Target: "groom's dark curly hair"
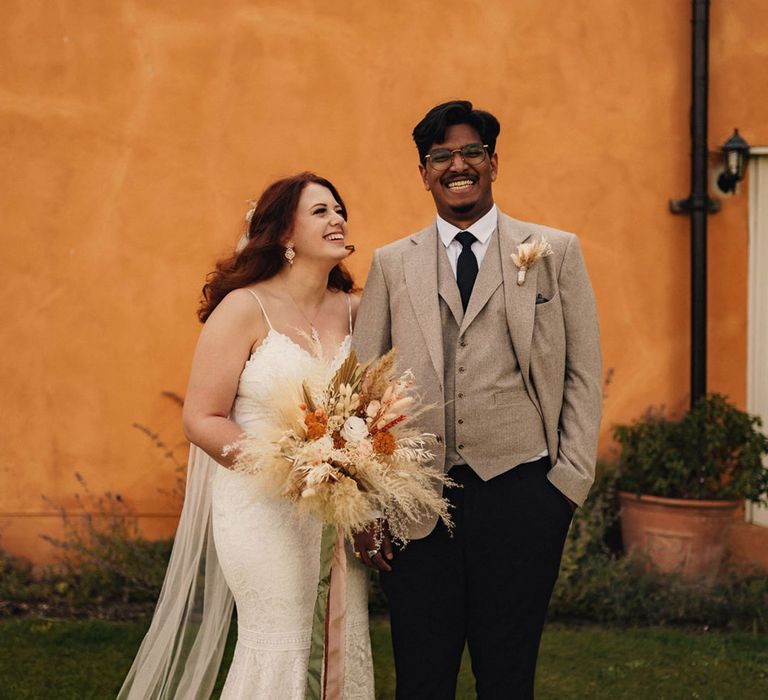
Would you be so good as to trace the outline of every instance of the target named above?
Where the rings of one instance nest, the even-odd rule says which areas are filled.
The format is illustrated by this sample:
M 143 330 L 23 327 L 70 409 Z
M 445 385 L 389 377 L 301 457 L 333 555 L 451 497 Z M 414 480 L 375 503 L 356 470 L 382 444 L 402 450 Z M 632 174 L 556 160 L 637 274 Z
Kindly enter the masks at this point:
M 495 116 L 488 112 L 475 109 L 470 101 L 462 100 L 453 100 L 433 107 L 415 127 L 412 135 L 418 150 L 420 162 L 425 165 L 425 157 L 434 144 L 444 143 L 446 129 L 450 126 L 461 124 L 466 124 L 474 128 L 480 134 L 483 144 L 487 144 L 489 156 L 494 154 L 496 141 L 500 131 L 500 125 Z

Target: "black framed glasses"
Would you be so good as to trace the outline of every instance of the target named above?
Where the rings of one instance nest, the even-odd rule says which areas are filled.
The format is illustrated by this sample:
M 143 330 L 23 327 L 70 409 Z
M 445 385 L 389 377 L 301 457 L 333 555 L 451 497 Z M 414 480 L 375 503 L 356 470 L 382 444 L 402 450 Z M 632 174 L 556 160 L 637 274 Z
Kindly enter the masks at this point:
M 454 154 L 458 153 L 464 162 L 473 166 L 478 165 L 485 160 L 488 145 L 479 143 L 473 143 L 466 145 L 459 149 L 452 150 L 439 148 L 431 151 L 425 157 L 431 167 L 437 171 L 443 171 L 449 168 L 454 158 Z

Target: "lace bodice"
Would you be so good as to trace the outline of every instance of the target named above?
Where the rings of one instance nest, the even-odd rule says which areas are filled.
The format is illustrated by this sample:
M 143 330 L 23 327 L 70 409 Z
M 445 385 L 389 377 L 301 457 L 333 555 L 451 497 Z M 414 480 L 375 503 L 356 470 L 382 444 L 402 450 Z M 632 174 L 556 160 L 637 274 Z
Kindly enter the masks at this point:
M 349 354 L 351 345 L 351 335 L 347 335 L 341 343 L 334 357 L 324 360 L 313 355 L 286 335 L 279 332 L 270 327 L 269 333 L 248 359 L 241 373 L 236 397 L 233 409 L 233 418 L 246 432 L 253 433 L 258 427 L 260 421 L 269 419 L 274 408 L 272 403 L 269 399 L 275 386 L 279 386 L 285 380 L 310 373 L 312 363 L 328 361 L 333 369 L 337 368 Z

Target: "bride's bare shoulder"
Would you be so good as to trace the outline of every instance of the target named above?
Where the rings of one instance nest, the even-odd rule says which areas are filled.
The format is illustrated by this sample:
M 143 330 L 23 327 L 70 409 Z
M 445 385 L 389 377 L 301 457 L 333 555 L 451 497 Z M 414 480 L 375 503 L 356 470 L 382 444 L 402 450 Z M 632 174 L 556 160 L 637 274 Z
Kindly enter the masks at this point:
M 206 322 L 206 325 L 259 327 L 263 315 L 259 302 L 265 303 L 261 295 L 251 287 L 244 287 L 233 290 L 226 295 L 216 307 Z
M 241 304 L 247 302 L 255 304 L 257 299 L 265 303 L 271 300 L 279 298 L 279 291 L 271 280 L 267 280 L 247 285 L 233 290 L 226 295 L 222 301 L 231 300 L 230 303 Z
M 252 291 L 247 287 L 243 287 L 231 291 L 224 297 L 216 308 L 215 312 L 224 312 L 230 314 L 235 314 L 246 313 L 250 310 L 254 309 L 258 310 L 258 305 Z
M 273 303 L 282 301 L 284 295 L 281 287 L 275 283 L 273 279 L 258 282 L 239 289 L 233 292 L 242 293 L 248 296 L 252 299 L 256 297 L 265 304 L 271 302 Z

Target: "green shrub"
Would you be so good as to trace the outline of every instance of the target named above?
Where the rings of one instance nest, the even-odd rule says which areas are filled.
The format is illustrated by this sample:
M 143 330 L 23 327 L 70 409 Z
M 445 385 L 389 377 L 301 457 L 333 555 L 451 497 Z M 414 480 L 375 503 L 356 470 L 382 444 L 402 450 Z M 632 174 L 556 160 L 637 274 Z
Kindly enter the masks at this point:
M 63 614 L 119 606 L 149 607 L 155 603 L 162 583 L 173 543 L 171 539 L 150 542 L 141 535 L 136 514 L 128 507 L 121 495 L 108 492 L 100 496 L 93 495 L 82 475 L 75 473 L 80 489 L 75 495 L 76 507 L 70 511 L 47 498 L 43 498 L 60 516 L 63 526 L 63 537 L 42 536 L 57 549 L 58 563 L 34 574 L 30 563 L 0 550 L 0 612 L 19 611 L 31 606 L 52 608 Z M 144 424 L 134 423 L 132 427 L 143 433 L 156 449 L 166 466 L 173 469 L 175 476 L 174 486 L 168 491 L 162 491 L 174 508 L 180 509 L 184 496 L 187 442 L 182 440 L 173 446 Z M 163 391 L 161 395 L 180 409 L 184 399 L 171 391 Z
M 34 583 L 31 564 L 20 558 L 14 557 L 0 548 L 0 602 L 24 600 L 29 596 Z
M 763 457 L 768 454 L 768 438 L 760 429 L 762 424 L 760 418 L 737 409 L 722 395 L 712 394 L 702 398 L 677 421 L 666 417 L 661 409 L 650 409 L 633 424 L 614 427 L 614 436 L 621 447 L 619 462 L 620 488 L 627 491 L 663 497 L 724 500 L 744 498 L 756 502 L 765 501 L 768 494 L 768 471 L 763 466 Z
M 64 535 L 60 538 L 42 535 L 57 551 L 57 563 L 37 571 L 24 558 L 12 556 L 0 548 L 0 614 L 11 614 L 33 610 L 63 615 L 104 614 L 106 610 L 112 616 L 134 615 L 150 608 L 156 601 L 164 576 L 172 545 L 172 540 L 149 541 L 141 536 L 136 516 L 118 494 L 107 493 L 97 498 L 90 492 L 82 476 L 75 474 L 83 492 L 76 494 L 77 509 L 70 513 L 57 504 L 52 504 L 62 519 Z
M 752 630 L 762 632 L 768 631 L 768 578 L 763 573 L 746 576 L 733 573 L 722 576 L 714 586 L 685 581 L 675 576 L 646 572 L 640 562 L 624 557 L 595 556 L 585 560 L 578 576 L 559 581 L 554 592 L 549 612 L 549 620 L 572 621 L 576 620 L 626 625 L 691 625 Z
M 53 503 L 62 520 L 65 535 L 60 539 L 43 535 L 59 552 L 57 570 L 61 576 L 60 593 L 63 600 L 72 605 L 143 602 L 155 601 L 161 587 L 172 546 L 172 540 L 149 541 L 142 537 L 138 525 L 138 519 L 119 494 L 106 493 L 99 497 L 91 493 L 84 478 L 79 474 L 75 474 L 83 493 L 76 494 L 77 511 L 71 512 Z

